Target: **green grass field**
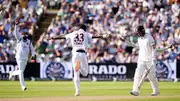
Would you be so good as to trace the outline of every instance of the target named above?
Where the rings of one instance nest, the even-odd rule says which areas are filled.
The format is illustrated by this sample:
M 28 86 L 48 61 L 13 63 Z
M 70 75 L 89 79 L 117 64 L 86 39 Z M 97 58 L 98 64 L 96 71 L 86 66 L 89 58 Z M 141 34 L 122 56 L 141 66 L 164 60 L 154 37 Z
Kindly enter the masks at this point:
M 160 82 L 160 87 L 161 93 L 160 95 L 155 97 L 151 97 L 150 95 L 152 92 L 151 87 L 149 82 L 144 83 L 141 91 L 140 96 L 136 97 L 130 95 L 129 92 L 131 91 L 133 82 L 81 82 L 81 96 L 77 97 L 74 97 L 74 91 L 75 93 L 73 82 L 71 81 L 63 82 L 65 81 L 58 81 L 54 82 L 48 81 L 37 81 L 33 82 L 29 81 L 25 81 L 28 88 L 27 91 L 23 92 L 21 91 L 20 86 L 18 81 L 0 81 L 0 101 L 153 101 L 180 101 L 180 82 Z

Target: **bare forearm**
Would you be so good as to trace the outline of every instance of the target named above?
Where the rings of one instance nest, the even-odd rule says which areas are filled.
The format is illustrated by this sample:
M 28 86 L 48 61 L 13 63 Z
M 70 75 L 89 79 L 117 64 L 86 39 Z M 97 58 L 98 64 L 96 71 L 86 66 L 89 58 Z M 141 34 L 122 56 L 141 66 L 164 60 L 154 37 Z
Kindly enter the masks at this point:
M 108 34 L 103 34 L 101 35 L 93 35 L 92 38 L 101 38 L 105 39 L 111 36 Z
M 124 37 L 123 37 L 120 35 L 116 35 L 116 37 L 118 37 L 121 41 L 125 42 L 128 46 L 133 46 L 131 47 L 139 48 L 138 45 L 138 43 L 134 43 L 129 40 L 131 39 L 127 39 L 131 36 L 129 35 L 128 35 Z
M 139 48 L 138 45 L 133 43 L 128 40 L 123 41 L 129 46 L 131 46 L 135 48 Z
M 104 38 L 101 36 L 92 36 L 92 38 Z
M 103 38 L 103 35 L 93 35 L 92 38 Z
M 66 39 L 65 36 L 61 35 L 60 36 L 56 36 L 51 38 L 52 39 Z
M 170 48 L 168 47 L 164 48 L 160 48 L 155 51 L 160 52 L 161 52 L 166 50 Z
M 172 43 L 170 46 L 157 49 L 156 50 L 157 52 L 161 52 L 166 50 L 169 49 L 173 48 L 174 46 Z

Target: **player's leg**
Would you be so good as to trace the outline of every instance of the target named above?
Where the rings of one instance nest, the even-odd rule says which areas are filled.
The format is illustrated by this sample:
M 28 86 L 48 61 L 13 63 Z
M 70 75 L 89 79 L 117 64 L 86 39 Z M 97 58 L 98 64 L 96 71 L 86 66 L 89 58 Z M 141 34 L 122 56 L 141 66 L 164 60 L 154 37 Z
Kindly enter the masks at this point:
M 26 89 L 25 83 L 24 80 L 24 73 L 23 73 L 25 69 L 27 62 L 28 61 L 20 60 L 16 59 L 18 67 L 19 70 L 14 71 L 11 73 L 10 74 L 9 80 L 10 78 L 11 80 L 12 76 L 14 76 L 18 75 L 19 77 L 21 87 L 24 92 Z
M 160 93 L 158 81 L 156 75 L 156 69 L 154 65 L 153 66 L 152 68 L 151 66 L 151 69 L 147 77 L 148 77 L 149 80 L 151 84 L 153 91 L 152 96 L 156 96 Z M 152 64 L 151 62 L 146 65 L 148 66 L 152 65 Z
M 80 76 L 79 78 L 80 72 L 78 70 L 77 73 L 74 69 L 74 78 L 75 92 L 75 96 L 79 96 L 80 94 Z
M 73 66 L 74 76 L 74 80 L 73 78 L 74 82 L 76 92 L 75 90 L 75 96 L 79 96 L 80 94 L 80 76 L 79 78 L 80 73 L 79 72 L 81 71 L 77 70 L 77 65 L 81 65 L 80 64 L 76 62 L 79 61 L 80 61 L 79 56 L 79 54 L 75 53 L 73 53 L 72 60 Z
M 28 61 L 21 60 L 17 60 L 17 62 L 19 70 L 19 76 L 20 84 L 23 92 L 24 91 L 27 89 L 25 85 L 24 78 L 24 72 L 27 62 Z
M 87 76 L 88 74 L 88 70 L 89 70 L 88 66 L 88 62 L 87 57 L 85 53 L 84 52 L 81 56 L 81 66 L 80 71 L 83 76 Z
M 19 72 L 19 70 L 17 70 L 9 72 L 9 80 L 12 80 L 13 77 L 17 75 L 19 75 L 20 70 Z
M 142 76 L 145 70 L 145 66 L 143 62 L 138 62 L 137 67 L 135 71 L 134 77 L 133 88 L 132 92 L 129 92 L 133 95 L 138 96 L 140 91 L 139 92 L 138 86 Z
M 74 59 L 75 64 L 74 62 L 75 66 L 74 67 L 76 68 L 74 68 L 76 72 L 78 72 L 80 68 L 81 64 L 81 62 L 80 55 L 79 57 L 76 57 L 75 61 Z
M 9 73 L 9 79 L 12 79 L 12 77 L 19 75 L 20 71 L 18 63 L 17 63 L 18 67 L 18 70 L 13 71 Z M 16 61 L 16 62 L 18 62 L 17 58 Z

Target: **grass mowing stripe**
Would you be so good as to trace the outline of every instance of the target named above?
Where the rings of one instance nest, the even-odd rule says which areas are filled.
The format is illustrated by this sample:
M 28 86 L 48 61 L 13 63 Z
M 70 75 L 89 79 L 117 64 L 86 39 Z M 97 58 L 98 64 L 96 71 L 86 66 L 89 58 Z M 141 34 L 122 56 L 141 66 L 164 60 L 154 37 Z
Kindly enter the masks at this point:
M 89 96 L 89 98 L 91 98 L 94 96 L 106 97 L 109 96 L 126 96 L 131 99 L 101 99 L 93 100 L 94 101 L 153 101 L 180 101 L 180 82 L 175 82 L 177 83 L 171 82 L 161 82 L 159 83 L 161 92 L 160 97 L 165 96 L 173 96 L 175 95 L 179 97 L 175 98 L 159 98 L 135 99 L 131 98 L 132 96 L 128 93 L 130 92 L 132 88 L 133 82 L 81 82 L 81 93 L 82 97 L 85 96 Z M 75 91 L 74 90 L 74 85 L 72 81 L 59 81 L 55 82 L 47 81 L 34 81 L 36 82 L 26 81 L 27 88 L 29 89 L 25 92 L 22 92 L 20 88 L 19 81 L 0 81 L 0 99 L 3 98 L 25 98 L 44 97 L 65 97 L 73 96 Z M 143 85 L 140 95 L 141 96 L 149 96 L 152 92 L 152 90 L 149 82 L 145 82 Z M 82 101 L 91 100 L 91 99 L 87 99 L 85 100 L 79 100 Z

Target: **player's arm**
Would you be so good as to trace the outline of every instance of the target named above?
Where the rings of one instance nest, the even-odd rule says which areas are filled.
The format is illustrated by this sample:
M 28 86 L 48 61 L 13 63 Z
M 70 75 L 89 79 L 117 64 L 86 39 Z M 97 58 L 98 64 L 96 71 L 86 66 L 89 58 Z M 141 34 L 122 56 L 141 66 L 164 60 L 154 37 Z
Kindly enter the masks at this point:
M 35 50 L 31 42 L 30 48 L 32 57 L 32 58 L 30 59 L 35 60 Z
M 88 48 L 90 48 L 93 42 L 93 35 L 89 33 L 87 33 L 88 43 Z
M 19 31 L 18 30 L 18 26 L 21 16 L 20 16 L 18 17 L 17 17 L 14 23 L 15 23 L 14 32 L 13 32 L 16 39 L 19 40 L 20 40 L 22 36 L 21 35 Z
M 32 42 L 30 46 L 32 58 L 33 57 L 35 56 L 35 50 L 32 44 Z
M 68 33 L 70 34 L 61 35 L 52 37 L 49 39 L 56 39 L 54 40 L 59 39 L 67 39 L 65 40 L 71 39 L 74 34 L 75 33 Z
M 134 48 L 139 48 L 138 43 L 133 43 L 129 40 L 125 40 L 125 43 L 129 46 L 136 47 Z
M 136 43 L 131 42 L 131 40 L 126 38 L 130 37 L 130 35 L 129 35 L 124 38 L 122 36 L 118 35 L 117 37 L 122 41 L 126 43 L 127 45 L 132 47 L 139 48 L 138 42 Z
M 152 60 L 152 65 L 154 65 L 155 67 L 156 63 L 156 59 L 157 61 L 156 56 L 157 50 L 156 49 L 156 45 L 155 41 L 152 36 L 149 36 L 151 48 L 152 50 L 152 58 L 151 62 Z
M 170 47 L 160 48 L 156 49 L 157 52 L 162 52 L 173 47 L 173 45 L 168 46 Z
M 50 39 L 66 39 L 65 35 L 58 35 L 60 36 L 51 37 Z
M 156 49 L 156 45 L 154 44 L 151 45 L 152 51 L 152 60 L 156 60 L 156 54 L 157 50 Z
M 107 38 L 111 35 L 105 34 L 101 34 L 103 35 L 93 35 L 92 38 Z
M 21 36 L 20 32 L 17 31 L 18 27 L 17 29 L 18 25 L 15 25 L 14 32 L 13 32 L 16 39 L 19 40 L 21 39 Z

